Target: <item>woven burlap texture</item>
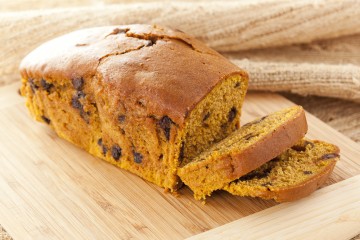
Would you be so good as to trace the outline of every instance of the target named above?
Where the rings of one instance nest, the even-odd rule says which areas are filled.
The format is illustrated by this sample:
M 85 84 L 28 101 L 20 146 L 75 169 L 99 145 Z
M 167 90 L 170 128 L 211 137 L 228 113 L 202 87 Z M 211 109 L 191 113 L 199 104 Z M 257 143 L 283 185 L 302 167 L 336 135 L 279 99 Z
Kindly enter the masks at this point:
M 0 14 L 0 25 L 2 32 L 0 39 L 0 85 L 19 80 L 18 66 L 22 58 L 29 52 L 41 43 L 54 37 L 76 29 L 93 26 L 137 23 L 150 23 L 164 25 L 180 29 L 200 39 L 216 50 L 223 52 L 245 51 L 251 49 L 260 49 L 310 43 L 314 41 L 328 39 L 360 33 L 360 1 L 345 1 L 325 0 L 319 1 L 299 0 L 297 1 L 263 1 L 249 2 L 227 1 L 225 5 L 222 1 L 200 2 L 181 2 L 175 1 L 162 4 L 155 2 L 109 5 L 104 4 L 90 7 L 31 11 L 19 13 L 15 12 L 4 12 Z M 240 55 L 232 61 L 251 73 L 250 89 L 256 89 L 276 91 L 290 91 L 303 94 L 312 94 L 335 97 L 360 101 L 359 67 L 351 65 L 345 66 L 302 63 L 304 64 L 294 64 L 290 62 L 278 62 L 268 59 L 264 62 L 245 59 Z
M 247 60 L 232 60 L 235 64 L 242 67 L 247 70 L 251 78 L 250 87 L 251 90 L 284 91 L 288 91 L 303 95 L 315 95 L 342 98 L 356 101 L 360 101 L 360 70 L 359 66 L 347 65 L 310 64 L 306 63 L 301 64 L 293 63 L 261 62 L 254 62 Z

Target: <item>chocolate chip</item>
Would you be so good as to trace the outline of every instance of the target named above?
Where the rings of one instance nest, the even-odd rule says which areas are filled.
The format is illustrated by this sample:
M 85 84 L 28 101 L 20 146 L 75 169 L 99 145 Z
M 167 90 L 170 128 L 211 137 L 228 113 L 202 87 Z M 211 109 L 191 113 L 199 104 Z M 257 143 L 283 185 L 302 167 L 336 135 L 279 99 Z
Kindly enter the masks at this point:
M 160 161 L 163 160 L 163 154 L 160 154 L 159 158 L 158 158 Z
M 34 79 L 30 78 L 29 77 L 28 82 L 33 93 L 35 93 L 35 91 L 40 87 L 36 85 L 34 81 Z
M 179 161 L 181 164 L 184 158 L 184 142 L 182 142 L 181 145 L 179 155 Z
M 320 160 L 325 160 L 335 158 L 340 157 L 340 155 L 336 153 L 332 153 L 328 154 L 324 154 L 321 158 L 320 156 Z
M 205 123 L 203 123 L 203 126 L 207 128 L 211 127 L 210 126 L 209 124 Z
M 17 91 L 18 95 L 22 96 L 21 91 L 19 88 Z
M 106 154 L 108 149 L 107 148 L 104 144 L 103 146 L 103 141 L 101 137 L 99 140 L 98 138 L 97 144 L 101 147 L 102 153 L 105 157 Z
M 174 122 L 167 116 L 162 117 L 158 122 L 158 125 L 163 131 L 167 140 L 169 141 L 170 137 L 171 124 Z
M 270 172 L 272 169 L 272 167 L 265 170 L 265 171 L 256 175 L 257 178 L 259 179 L 267 177 L 270 173 Z
M 237 109 L 234 107 L 232 107 L 228 114 L 228 122 L 232 122 L 235 118 L 237 113 Z
M 76 109 L 82 110 L 83 109 L 83 105 L 81 104 L 77 95 L 74 95 L 72 98 L 71 103 L 72 107 Z
M 134 161 L 134 162 L 139 164 L 142 163 L 143 157 L 139 152 L 137 152 L 133 151 Z
M 72 79 L 72 83 L 73 87 L 77 90 L 82 90 L 84 83 L 84 79 L 81 77 L 77 77 L 79 78 L 74 78 Z
M 237 82 L 234 87 L 237 88 L 241 86 L 241 83 L 239 82 Z
M 87 111 L 87 112 L 84 111 L 82 103 L 78 100 L 81 98 L 84 98 L 85 96 L 84 92 L 80 91 L 77 91 L 75 95 L 73 95 L 71 102 L 72 107 L 79 110 L 80 111 L 80 115 L 84 120 L 87 123 L 89 123 L 89 120 L 90 112 Z
M 207 112 L 204 116 L 202 121 L 204 122 L 205 121 L 210 117 L 210 112 Z
M 108 150 L 108 148 L 104 145 L 100 146 L 102 147 L 102 152 L 104 156 L 105 156 Z
M 246 181 L 251 180 L 255 178 L 259 179 L 263 178 L 267 176 L 268 175 L 260 172 L 252 171 L 254 172 L 251 172 L 239 178 L 241 179 L 238 180 L 242 181 Z
M 84 98 L 85 96 L 85 94 L 81 91 L 77 91 L 75 95 L 73 95 L 71 103 L 72 106 L 76 109 L 82 110 L 83 108 L 83 106 L 79 100 L 80 98 Z
M 83 98 L 87 95 L 82 91 L 77 91 L 76 94 L 77 97 L 79 98 Z
M 82 109 L 80 109 L 80 115 L 84 120 L 87 124 L 89 124 L 89 120 L 90 112 L 86 112 Z
M 312 171 L 304 171 L 302 172 L 306 175 L 308 175 L 312 174 Z
M 50 90 L 54 85 L 51 83 L 46 82 L 44 79 L 41 79 L 40 84 L 45 91 L 50 92 Z
M 308 145 L 312 146 L 309 148 L 314 148 L 315 146 L 315 144 L 311 142 L 307 141 L 305 141 L 305 145 L 307 148 Z
M 299 152 L 304 152 L 306 149 L 306 147 L 302 145 L 295 145 L 290 148 L 292 149 Z
M 51 120 L 48 118 L 44 116 L 41 116 L 42 119 L 45 123 L 50 124 Z
M 209 127 L 209 124 L 204 122 L 210 117 L 210 112 L 207 112 L 203 117 L 203 118 L 202 122 L 204 123 L 202 123 L 204 127 Z
M 269 116 L 263 116 L 262 118 L 249 122 L 243 125 L 243 127 L 252 125 L 257 124 L 261 122 Z
M 265 182 L 267 183 L 263 183 L 260 185 L 265 187 L 268 186 L 272 186 L 272 183 L 270 182 Z
M 268 176 L 271 170 L 271 169 L 268 171 L 260 172 L 254 171 L 247 174 L 239 178 L 240 181 L 247 181 L 257 178 L 255 179 L 260 179 L 264 178 Z
M 122 150 L 119 145 L 113 145 L 111 149 L 111 154 L 113 158 L 117 161 L 119 160 L 122 154 Z
M 125 120 L 126 116 L 124 115 L 119 115 L 118 117 L 118 121 L 121 123 L 123 123 Z
M 309 144 L 311 147 L 309 148 L 313 148 L 314 146 L 314 144 L 312 142 L 306 141 L 302 144 L 304 145 L 295 145 L 290 148 L 296 151 L 301 152 L 307 151 L 306 150 L 306 148 Z
M 242 138 L 247 141 L 256 136 L 258 136 L 258 134 L 250 133 L 246 135 Z
M 277 158 L 275 158 L 268 162 L 259 169 L 253 171 L 239 178 L 239 181 L 246 181 L 254 179 L 254 178 L 259 179 L 265 178 L 268 177 L 272 170 L 277 164 L 277 162 L 280 160 Z

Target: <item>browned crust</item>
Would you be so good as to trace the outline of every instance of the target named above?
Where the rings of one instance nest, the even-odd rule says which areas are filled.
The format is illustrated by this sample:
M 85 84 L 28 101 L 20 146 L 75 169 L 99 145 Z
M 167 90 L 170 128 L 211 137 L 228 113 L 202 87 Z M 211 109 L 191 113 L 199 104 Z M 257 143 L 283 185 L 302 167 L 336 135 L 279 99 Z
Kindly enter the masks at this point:
M 285 123 L 280 127 L 270 134 L 266 135 L 262 140 L 247 149 L 241 154 L 229 156 L 225 161 L 223 160 L 219 162 L 225 164 L 229 162 L 233 169 L 233 172 L 229 172 L 226 177 L 232 181 L 242 176 L 259 167 L 270 160 L 274 158 L 280 154 L 286 149 L 292 146 L 300 139 L 304 137 L 307 132 L 308 128 L 304 110 L 302 108 L 298 115 L 291 119 Z
M 20 71 L 23 78 L 45 79 L 49 82 L 64 81 L 58 84 L 71 83 L 70 79 L 82 77 L 88 83 L 102 78 L 107 87 L 105 94 L 109 95 L 114 102 L 123 102 L 128 104 L 129 109 L 140 100 L 146 105 L 146 110 L 143 114 L 150 116 L 160 116 L 167 115 L 179 126 L 183 126 L 189 113 L 209 92 L 227 76 L 239 74 L 247 81 L 247 74 L 218 53 L 194 38 L 178 31 L 154 25 L 126 25 L 124 26 L 109 26 L 79 30 L 57 38 L 40 46 L 23 59 L 20 66 Z
M 312 193 L 325 183 L 329 176 L 332 172 L 337 162 L 338 158 L 331 159 L 325 160 L 331 162 L 323 168 L 322 171 L 314 175 L 310 178 L 305 181 L 295 185 L 280 189 L 268 189 L 263 191 L 258 189 L 255 194 L 252 194 L 253 197 L 259 197 L 265 199 L 273 199 L 277 202 L 288 202 L 297 200 L 306 197 Z M 335 153 L 339 154 L 340 150 L 337 146 L 333 145 L 336 149 Z M 314 143 L 322 141 L 314 140 Z
M 304 137 L 307 131 L 307 123 L 304 110 L 301 107 L 299 113 L 278 128 L 273 132 L 265 136 L 260 141 L 241 153 L 237 153 L 220 158 L 215 159 L 216 163 L 212 164 L 217 171 L 211 174 L 219 175 L 217 179 L 223 179 L 210 184 L 205 181 L 187 181 L 190 179 L 200 179 L 199 173 L 199 169 L 206 167 L 209 162 L 203 161 L 195 165 L 191 164 L 179 169 L 178 174 L 184 183 L 194 191 L 194 195 L 197 200 L 211 194 L 211 192 L 222 188 L 230 182 L 237 179 L 262 165 L 282 153 L 286 149 L 292 146 L 300 139 Z M 204 191 L 205 186 L 208 190 Z
M 332 172 L 336 164 L 337 160 L 328 160 L 326 161 L 333 161 L 325 167 L 324 170 L 310 178 L 306 181 L 288 188 L 269 191 L 259 192 L 259 197 L 266 199 L 273 199 L 278 202 L 288 202 L 297 200 L 306 197 L 312 193 L 322 185 L 325 184 L 324 183 Z M 337 149 L 336 153 L 339 153 L 340 151 L 338 147 L 335 148 Z
M 265 199 L 273 199 L 278 202 L 288 202 L 297 200 L 306 197 L 312 193 L 322 185 L 325 184 L 324 183 L 332 172 L 337 161 L 333 161 L 331 164 L 327 165 L 325 169 L 320 173 L 315 175 L 311 178 L 304 182 L 300 184 L 289 188 L 270 191 L 259 192 L 258 197 Z

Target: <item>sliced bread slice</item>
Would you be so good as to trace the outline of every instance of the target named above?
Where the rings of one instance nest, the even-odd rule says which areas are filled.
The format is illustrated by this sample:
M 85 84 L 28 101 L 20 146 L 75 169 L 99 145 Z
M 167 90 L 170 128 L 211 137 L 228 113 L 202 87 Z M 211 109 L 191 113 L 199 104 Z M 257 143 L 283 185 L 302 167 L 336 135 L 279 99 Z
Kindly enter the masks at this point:
M 325 182 L 332 171 L 339 157 L 339 148 L 334 145 L 320 141 L 301 140 L 301 141 L 278 156 L 255 170 L 226 185 L 223 189 L 234 195 L 243 196 L 260 197 L 264 199 L 273 199 L 278 202 L 283 202 L 296 200 L 304 197 L 310 194 Z
M 222 188 L 229 183 L 257 168 L 277 156 L 303 138 L 307 131 L 307 125 L 304 111 L 301 106 L 293 106 L 255 120 L 246 124 L 238 130 L 234 132 L 226 138 L 205 151 L 195 158 L 188 164 L 178 169 L 178 174 L 183 182 L 193 190 L 195 199 L 204 199 L 214 191 Z

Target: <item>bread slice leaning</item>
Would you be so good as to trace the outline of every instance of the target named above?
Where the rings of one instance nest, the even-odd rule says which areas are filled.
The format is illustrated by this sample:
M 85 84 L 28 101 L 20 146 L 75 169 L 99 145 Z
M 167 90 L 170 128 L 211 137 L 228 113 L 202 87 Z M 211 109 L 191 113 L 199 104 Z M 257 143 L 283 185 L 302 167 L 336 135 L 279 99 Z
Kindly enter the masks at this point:
M 265 199 L 273 199 L 278 202 L 282 202 L 293 201 L 309 195 L 325 182 L 332 171 L 339 157 L 339 147 L 322 141 L 312 141 L 303 139 L 298 143 L 285 151 L 280 155 L 257 169 L 226 185 L 223 189 L 234 195 L 243 196 L 259 197 Z
M 277 156 L 303 138 L 307 131 L 307 124 L 304 111 L 301 106 L 294 106 L 271 114 L 248 123 L 221 141 L 202 153 L 191 162 L 178 170 L 178 174 L 183 182 L 192 189 L 195 198 L 199 200 L 211 195 L 213 191 L 224 188 L 228 184 L 262 165 Z

